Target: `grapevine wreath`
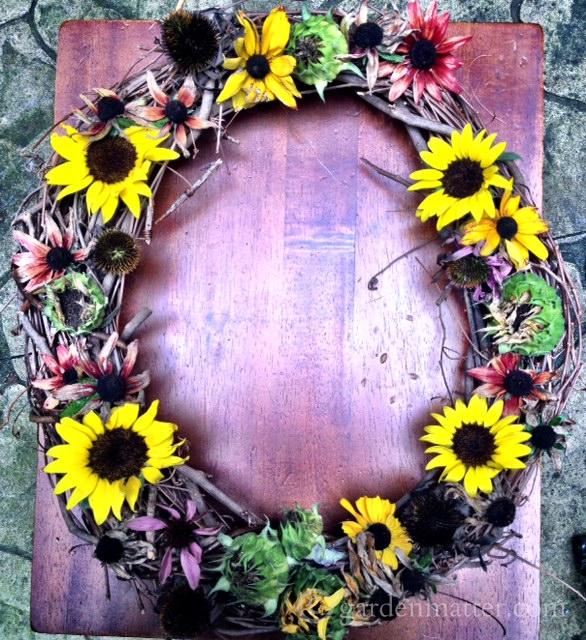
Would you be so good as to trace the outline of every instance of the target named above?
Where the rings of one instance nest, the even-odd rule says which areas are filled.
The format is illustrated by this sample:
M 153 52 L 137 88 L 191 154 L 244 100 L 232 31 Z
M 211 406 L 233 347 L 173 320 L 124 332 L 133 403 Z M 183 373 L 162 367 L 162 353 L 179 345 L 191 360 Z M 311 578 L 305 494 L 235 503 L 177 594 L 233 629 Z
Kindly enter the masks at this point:
M 25 336 L 32 420 L 41 426 L 49 476 L 69 530 L 96 549 L 94 555 L 121 579 L 131 581 L 141 601 L 153 602 L 169 637 L 191 637 L 207 630 L 225 636 L 277 631 L 290 636 L 340 640 L 351 626 L 371 626 L 393 618 L 407 597 L 427 598 L 461 566 L 484 565 L 506 553 L 517 506 L 525 501 L 544 453 L 557 460 L 570 422 L 562 413 L 580 370 L 580 313 L 576 293 L 547 223 L 536 208 L 511 151 L 483 128 L 479 116 L 463 97 L 454 72 L 463 64 L 455 55 L 470 37 L 447 37 L 449 13 L 439 14 L 436 0 L 424 12 L 417 1 L 410 0 L 405 15 L 393 7 L 374 11 L 364 0 L 354 13 L 304 11 L 290 16 L 281 6 L 262 16 L 232 9 L 188 12 L 181 3 L 162 23 L 148 69 L 130 73 L 110 89 L 99 88 L 82 97 L 85 105 L 57 125 L 49 138 L 55 154 L 43 169 L 42 183 L 26 198 L 14 221 L 14 275 L 23 299 L 20 321 Z M 294 506 L 278 523 L 259 518 L 226 495 L 203 472 L 187 467 L 188 449 L 158 401 L 143 405 L 150 373 L 135 371 L 138 348 L 134 335 L 148 314 L 141 313 L 119 330 L 125 277 L 140 264 L 139 240 L 150 241 L 154 215 L 153 198 L 171 161 L 194 156 L 199 133 L 210 128 L 218 140 L 230 138 L 226 126 L 238 112 L 272 100 L 296 109 L 305 90 L 325 98 L 330 88 L 347 88 L 387 116 L 404 123 L 423 164 L 407 181 L 373 165 L 369 167 L 423 195 L 415 213 L 423 222 L 434 218 L 442 245 L 436 280 L 445 291 L 455 290 L 465 304 L 469 325 L 466 394 L 430 417 L 421 439 L 430 457 L 423 482 L 395 504 L 380 496 L 341 501 L 349 519 L 341 523 L 342 538 L 324 534 L 318 507 Z M 222 162 L 217 159 L 164 216 L 194 194 Z

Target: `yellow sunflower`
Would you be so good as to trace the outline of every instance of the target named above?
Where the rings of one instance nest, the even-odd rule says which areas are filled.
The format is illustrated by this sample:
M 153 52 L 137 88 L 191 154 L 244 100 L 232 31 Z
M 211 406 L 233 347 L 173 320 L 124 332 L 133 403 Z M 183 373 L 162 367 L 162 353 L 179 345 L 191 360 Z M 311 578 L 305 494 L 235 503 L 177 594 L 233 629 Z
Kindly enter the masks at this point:
M 58 196 L 58 200 L 87 188 L 86 199 L 87 209 L 90 214 L 96 214 L 101 210 L 104 221 L 108 222 L 114 215 L 121 199 L 135 217 L 139 219 L 141 212 L 140 195 L 152 198 L 152 192 L 147 183 L 151 162 L 162 162 L 177 159 L 180 154 L 171 149 L 158 147 L 169 136 L 160 136 L 156 130 L 138 126 L 129 127 L 119 136 L 111 135 L 97 139 L 82 135 L 74 127 L 64 126 L 67 135 L 52 134 L 50 143 L 56 152 L 67 161 L 49 170 L 46 176 L 47 184 L 63 186 Z
M 238 57 L 224 59 L 224 68 L 234 71 L 228 78 L 222 91 L 217 99 L 218 104 L 231 98 L 233 107 L 236 111 L 253 106 L 257 103 L 271 101 L 277 99 L 290 108 L 296 108 L 296 99 L 301 97 L 291 76 L 297 63 L 293 56 L 283 54 L 290 37 L 290 22 L 284 9 L 280 7 L 272 10 L 265 20 L 262 29 L 262 37 L 260 38 L 256 27 L 247 15 L 240 11 L 237 16 L 238 20 L 244 28 L 244 36 L 237 39 L 234 44 L 235 51 Z
M 529 206 L 520 208 L 520 196 L 512 196 L 512 191 L 506 191 L 502 198 L 499 210 L 494 219 L 485 215 L 478 221 L 474 221 L 466 225 L 461 243 L 465 245 L 474 245 L 481 243 L 480 255 L 485 256 L 491 255 L 501 246 L 510 257 L 517 270 L 522 269 L 529 263 L 529 251 L 540 260 L 546 260 L 548 256 L 548 249 L 537 236 L 548 231 L 548 225 L 539 215 L 535 208 Z
M 423 222 L 434 216 L 438 217 L 437 226 L 439 230 L 456 220 L 470 214 L 478 221 L 484 216 L 494 217 L 496 212 L 490 187 L 498 187 L 504 189 L 512 189 L 512 182 L 500 174 L 496 161 L 506 148 L 506 141 L 493 146 L 497 134 L 487 135 L 484 129 L 474 138 L 471 124 L 467 124 L 461 132 L 453 131 L 451 138 L 451 144 L 438 137 L 431 137 L 428 143 L 429 150 L 420 152 L 421 159 L 430 167 L 413 172 L 410 176 L 416 182 L 409 187 L 409 191 L 426 190 L 434 190 L 419 205 L 417 215 Z
M 440 480 L 447 482 L 463 482 L 465 490 L 471 497 L 475 497 L 479 490 L 487 494 L 493 491 L 492 479 L 505 469 L 523 469 L 527 465 L 519 458 L 529 455 L 533 449 L 523 443 L 531 439 L 531 434 L 525 430 L 523 425 L 517 423 L 518 416 L 514 415 L 503 417 L 504 401 L 498 400 L 489 407 L 485 398 L 474 395 L 467 405 L 459 399 L 453 407 L 444 407 L 443 414 L 431 414 L 438 424 L 425 427 L 426 434 L 420 439 L 433 445 L 426 449 L 426 453 L 437 454 L 426 466 L 426 470 L 444 467 Z
M 374 537 L 374 547 L 377 558 L 394 570 L 398 569 L 398 559 L 395 551 L 399 549 L 407 555 L 411 552 L 412 544 L 406 531 L 395 516 L 396 505 L 387 500 L 378 497 L 360 497 L 356 503 L 356 509 L 346 498 L 340 501 L 341 506 L 351 513 L 355 520 L 343 521 L 342 526 L 344 533 L 350 537 L 353 543 L 361 532 L 369 532 Z
M 117 519 L 121 520 L 124 501 L 134 510 L 143 479 L 154 485 L 164 478 L 161 469 L 183 464 L 187 459 L 173 454 L 185 441 L 174 443 L 174 435 L 178 427 L 173 423 L 156 421 L 159 400 L 153 402 L 147 411 L 139 417 L 139 405 L 131 403 L 113 409 L 105 426 L 97 413 L 90 412 L 84 416 L 82 424 L 66 416 L 56 426 L 56 430 L 65 443 L 50 448 L 46 454 L 53 459 L 44 469 L 45 473 L 65 474 L 55 486 L 56 495 L 71 491 L 66 509 L 71 509 L 87 498 L 96 523 L 100 525 L 107 519 L 111 511 Z

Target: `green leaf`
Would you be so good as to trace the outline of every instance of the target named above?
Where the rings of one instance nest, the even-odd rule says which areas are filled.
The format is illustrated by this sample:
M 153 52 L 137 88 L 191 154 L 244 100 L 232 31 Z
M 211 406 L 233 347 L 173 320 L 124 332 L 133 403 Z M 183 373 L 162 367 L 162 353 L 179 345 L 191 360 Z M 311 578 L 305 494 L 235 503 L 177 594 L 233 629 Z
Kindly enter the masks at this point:
M 398 64 L 398 63 L 402 63 L 405 59 L 405 56 L 404 56 L 397 54 L 390 54 L 382 52 L 379 52 L 379 57 L 386 61 Z
M 63 418 L 67 417 L 71 418 L 79 414 L 88 403 L 93 399 L 97 398 L 97 394 L 90 395 L 92 396 L 82 398 L 78 400 L 72 402 L 61 412 L 60 417 Z
M 497 159 L 498 162 L 513 162 L 517 161 L 522 160 L 522 156 L 514 152 L 510 151 L 504 151 Z
M 120 128 L 125 129 L 136 125 L 136 122 L 128 118 L 121 117 L 116 119 L 116 121 Z
M 316 544 L 311 553 L 309 559 L 322 566 L 332 566 L 344 558 L 344 553 L 343 553 L 332 548 L 326 548 L 321 545 Z

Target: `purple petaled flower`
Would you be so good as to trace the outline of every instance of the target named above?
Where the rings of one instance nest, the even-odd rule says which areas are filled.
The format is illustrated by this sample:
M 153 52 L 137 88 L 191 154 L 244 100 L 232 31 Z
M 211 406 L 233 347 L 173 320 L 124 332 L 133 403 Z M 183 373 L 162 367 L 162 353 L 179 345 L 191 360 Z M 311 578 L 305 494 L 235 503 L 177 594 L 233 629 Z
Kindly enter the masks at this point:
M 171 507 L 161 507 L 171 516 L 167 521 L 155 517 L 147 516 L 137 517 L 129 522 L 128 528 L 134 531 L 146 532 L 155 531 L 163 531 L 163 544 L 166 548 L 160 566 L 159 578 L 161 585 L 171 576 L 173 563 L 173 551 L 178 550 L 180 563 L 191 589 L 196 590 L 200 582 L 201 570 L 202 550 L 197 541 L 197 536 L 217 535 L 221 528 L 199 527 L 195 503 L 187 499 L 185 513 L 181 515 L 177 510 Z
M 473 289 L 473 301 L 478 302 L 484 301 L 490 292 L 493 301 L 499 301 L 503 282 L 511 272 L 513 267 L 507 259 L 500 254 L 488 256 L 480 256 L 478 247 L 461 247 L 445 259 L 445 264 L 448 276 L 453 284 L 462 288 Z

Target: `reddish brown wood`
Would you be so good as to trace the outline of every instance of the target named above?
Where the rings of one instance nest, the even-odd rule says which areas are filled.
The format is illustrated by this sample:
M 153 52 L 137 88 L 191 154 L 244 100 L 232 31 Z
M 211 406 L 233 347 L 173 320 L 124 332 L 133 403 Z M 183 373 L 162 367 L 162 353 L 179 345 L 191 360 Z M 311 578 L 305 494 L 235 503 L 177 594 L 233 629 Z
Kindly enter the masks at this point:
M 439 292 L 429 282 L 438 248 L 435 244 L 394 266 L 381 280 L 379 292 L 367 291 L 368 279 L 391 258 L 435 235 L 433 225 L 421 225 L 413 215 L 418 197 L 373 174 L 360 163 L 361 156 L 406 177 L 418 162 L 403 130 L 350 95 L 335 94 L 324 104 L 305 99 L 297 113 L 278 107 L 261 107 L 239 117 L 231 130 L 241 145 L 223 144 L 224 165 L 199 193 L 159 226 L 137 276 L 128 281 L 125 316 L 147 304 L 155 313 L 141 334 L 140 364 L 151 369 L 153 380 L 150 394 L 161 398 L 165 418 L 178 422 L 192 444 L 192 463 L 213 473 L 221 487 L 259 512 L 273 513 L 296 500 L 308 505 L 318 500 L 331 527 L 342 517 L 338 498 L 380 493 L 396 500 L 421 478 L 425 458 L 418 438 L 431 410 L 439 408 L 445 395 L 438 367 L 441 336 L 435 302 Z M 75 540 L 65 531 L 46 477 L 39 475 L 33 576 L 32 623 L 36 630 L 48 632 L 157 636 L 160 632 L 153 614 L 139 615 L 131 589 L 113 579 L 113 601 L 106 602 L 103 573 L 88 547 L 68 553 Z M 542 33 L 536 25 L 455 25 L 454 34 L 472 33 L 462 77 L 470 101 L 480 109 L 490 129 L 500 132 L 523 157 L 523 166 L 537 201 L 541 201 L 542 135 Z M 86 87 L 111 85 L 137 56 L 138 46 L 151 44 L 157 28 L 147 22 L 72 22 L 62 28 L 58 69 L 56 115 L 62 118 Z M 539 581 L 536 573 L 519 564 L 505 570 L 493 565 L 486 577 L 479 570 L 462 572 L 452 592 L 487 607 L 505 623 L 512 638 L 527 640 L 538 638 Z M 400 618 L 387 629 L 355 632 L 357 637 L 385 638 L 391 633 L 407 640 L 429 637 L 481 640 L 500 634 L 493 621 L 440 596 L 448 611 Z M 539 487 L 516 524 L 525 536 L 516 548 L 534 562 L 539 556 Z M 463 314 L 455 299 L 444 307 L 449 346 L 463 353 L 465 346 L 460 330 Z M 157 210 L 162 213 L 184 188 L 178 179 L 169 175 L 158 198 Z M 180 169 L 192 181 L 215 154 L 202 139 L 199 158 Z M 452 386 L 462 385 L 456 365 L 447 361 Z

